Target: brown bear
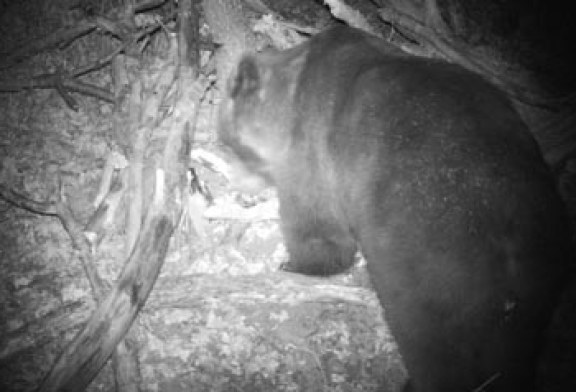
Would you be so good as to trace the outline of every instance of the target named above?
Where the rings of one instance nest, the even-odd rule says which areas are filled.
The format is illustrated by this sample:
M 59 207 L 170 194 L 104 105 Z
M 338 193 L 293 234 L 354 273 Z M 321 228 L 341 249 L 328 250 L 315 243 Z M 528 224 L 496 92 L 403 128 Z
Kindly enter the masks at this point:
M 537 144 L 505 96 L 481 77 L 454 64 L 407 55 L 388 43 L 349 27 L 338 27 L 319 34 L 303 44 L 283 52 L 271 51 L 243 57 L 231 79 L 220 110 L 219 137 L 235 168 L 247 175 L 243 182 L 276 186 L 279 198 L 281 225 L 290 259 L 283 268 L 304 274 L 327 275 L 343 272 L 352 265 L 358 248 L 367 259 L 367 269 L 411 379 L 405 390 L 422 392 L 533 391 L 538 356 L 544 335 L 567 270 L 570 248 L 569 224 L 554 181 Z

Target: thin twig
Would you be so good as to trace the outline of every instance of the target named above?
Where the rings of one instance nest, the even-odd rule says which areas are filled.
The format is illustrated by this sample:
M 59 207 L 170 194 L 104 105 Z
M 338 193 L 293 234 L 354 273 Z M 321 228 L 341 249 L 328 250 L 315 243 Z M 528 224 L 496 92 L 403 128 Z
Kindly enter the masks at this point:
M 33 213 L 48 216 L 54 216 L 58 218 L 69 235 L 75 248 L 80 251 L 80 258 L 84 270 L 87 276 L 96 301 L 98 300 L 106 289 L 106 286 L 96 270 L 95 263 L 91 254 L 89 245 L 83 233 L 82 227 L 74 218 L 72 212 L 66 204 L 61 200 L 54 202 L 38 202 L 20 194 L 4 185 L 0 184 L 0 198 L 17 207 Z

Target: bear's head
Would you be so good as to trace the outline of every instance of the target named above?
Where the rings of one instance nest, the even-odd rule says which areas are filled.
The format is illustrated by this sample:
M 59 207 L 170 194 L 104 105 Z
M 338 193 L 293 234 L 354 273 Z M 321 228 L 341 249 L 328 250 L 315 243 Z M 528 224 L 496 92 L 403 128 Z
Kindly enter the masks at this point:
M 292 131 L 297 115 L 292 104 L 301 68 L 305 58 L 306 46 L 302 45 L 287 51 L 279 52 L 271 50 L 258 54 L 245 55 L 229 78 L 224 96 L 219 109 L 218 135 L 228 162 L 231 166 L 230 180 L 233 188 L 247 192 L 257 192 L 268 186 L 274 186 L 276 176 L 292 145 Z

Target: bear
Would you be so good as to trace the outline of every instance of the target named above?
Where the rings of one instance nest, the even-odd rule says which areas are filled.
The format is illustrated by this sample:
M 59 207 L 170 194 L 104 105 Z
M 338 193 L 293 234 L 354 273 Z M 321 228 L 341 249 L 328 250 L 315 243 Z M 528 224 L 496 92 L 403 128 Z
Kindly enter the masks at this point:
M 245 184 L 254 191 L 268 186 L 277 188 L 281 228 L 289 258 L 282 268 L 287 271 L 323 277 L 344 272 L 353 265 L 358 250 L 367 260 L 367 270 L 410 377 L 404 392 L 535 391 L 538 360 L 546 330 L 563 285 L 571 256 L 570 224 L 552 175 L 534 138 L 503 92 L 482 77 L 452 63 L 409 55 L 387 42 L 350 27 L 338 26 L 317 34 L 304 43 L 283 51 L 268 50 L 243 56 L 230 78 L 218 112 L 218 135 L 222 150 Z

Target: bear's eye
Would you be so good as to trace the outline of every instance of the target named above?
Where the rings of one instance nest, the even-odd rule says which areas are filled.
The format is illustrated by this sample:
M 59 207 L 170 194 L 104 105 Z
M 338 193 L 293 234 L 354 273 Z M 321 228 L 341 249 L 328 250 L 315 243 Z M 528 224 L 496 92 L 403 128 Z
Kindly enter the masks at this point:
M 260 89 L 261 83 L 261 77 L 260 72 L 254 58 L 250 57 L 243 58 L 238 66 L 236 75 L 232 78 L 232 83 L 230 87 L 230 96 L 235 99 L 238 98 L 240 99 L 254 95 Z

